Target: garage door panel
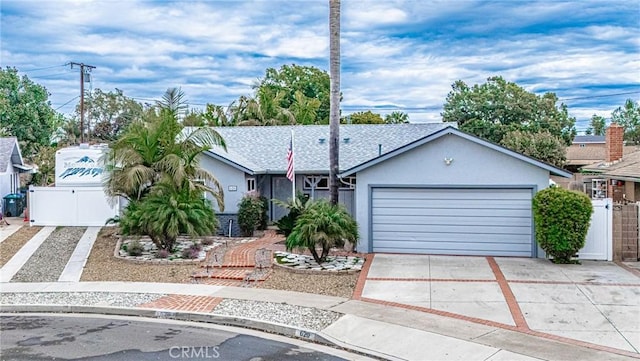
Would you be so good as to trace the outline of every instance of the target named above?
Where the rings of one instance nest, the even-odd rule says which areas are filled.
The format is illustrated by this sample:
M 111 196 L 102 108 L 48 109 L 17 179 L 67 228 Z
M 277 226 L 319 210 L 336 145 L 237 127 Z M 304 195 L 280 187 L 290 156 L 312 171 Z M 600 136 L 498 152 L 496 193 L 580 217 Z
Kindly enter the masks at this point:
M 531 200 L 514 200 L 464 199 L 449 200 L 443 199 L 432 200 L 418 199 L 378 199 L 374 200 L 376 207 L 383 207 L 410 209 L 420 209 L 424 208 L 433 209 L 452 209 L 450 208 L 469 209 L 525 209 L 530 207 Z
M 477 189 L 455 189 L 451 188 L 417 189 L 406 188 L 404 189 L 397 189 L 391 188 L 389 189 L 381 188 L 376 190 L 373 199 L 414 199 L 433 200 L 442 199 L 446 200 L 467 199 L 485 199 L 490 200 L 495 199 L 497 194 L 502 199 L 528 199 L 527 195 L 522 193 L 522 189 L 482 189 L 480 194 Z M 410 192 L 418 189 L 419 192 Z
M 372 215 L 377 217 L 384 216 L 404 217 L 419 216 L 449 216 L 460 217 L 477 216 L 479 213 L 477 209 L 451 209 L 413 208 L 410 213 L 399 207 L 395 208 L 374 208 L 372 211 Z M 502 217 L 522 217 L 527 218 L 531 216 L 531 208 L 523 208 L 521 209 L 493 209 L 481 215 L 488 217 L 497 218 Z
M 403 248 L 424 249 L 442 251 L 452 251 L 458 249 L 469 251 L 487 251 L 487 252 L 504 250 L 504 243 L 489 243 L 466 242 L 455 244 L 455 245 L 449 242 L 445 243 L 441 242 L 405 241 L 401 243 Z M 530 245 L 521 243 L 512 243 L 510 250 L 512 252 L 525 252 L 530 250 Z M 379 247 L 382 248 L 397 248 L 399 244 L 392 242 L 382 242 Z
M 484 225 L 480 226 L 474 225 L 459 225 L 454 227 L 443 225 L 413 225 L 381 224 L 376 223 L 373 227 L 374 232 L 384 231 L 395 232 L 400 232 L 407 229 L 410 229 L 416 232 L 425 233 L 459 234 L 513 234 L 530 234 L 530 224 L 525 226 L 498 225 L 494 226 L 490 226 Z
M 530 228 L 531 224 L 531 219 L 527 217 L 513 217 L 509 216 L 505 217 L 488 216 L 477 217 L 461 216 L 457 217 L 453 216 L 421 216 L 415 215 L 411 216 L 403 215 L 381 215 L 376 217 L 377 220 L 376 225 L 396 225 L 409 226 L 420 225 L 425 226 L 442 225 L 457 226 L 463 224 L 477 226 L 503 226 L 503 219 L 508 217 L 510 226 L 521 226 Z
M 445 238 L 442 233 L 403 232 L 377 231 L 376 246 L 381 242 L 389 241 L 394 242 L 413 241 L 436 242 L 462 243 L 471 241 L 481 243 L 501 243 L 505 244 L 516 243 L 526 243 L 531 245 L 530 240 L 531 235 L 523 234 L 479 234 L 475 233 L 471 234 L 467 233 L 447 234 Z
M 373 188 L 371 196 L 371 233 L 374 252 L 480 255 L 513 256 L 531 256 L 533 245 L 531 200 L 532 194 L 531 189 L 507 189 L 489 188 L 485 189 L 431 188 Z

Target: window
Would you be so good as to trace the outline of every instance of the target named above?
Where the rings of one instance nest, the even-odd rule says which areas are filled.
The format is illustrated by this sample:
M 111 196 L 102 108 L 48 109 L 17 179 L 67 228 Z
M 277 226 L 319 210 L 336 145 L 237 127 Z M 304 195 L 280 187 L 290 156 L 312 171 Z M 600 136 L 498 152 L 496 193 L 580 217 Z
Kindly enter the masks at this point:
M 355 176 L 351 176 L 349 177 L 345 177 L 340 179 L 340 189 L 355 189 L 356 183 L 356 178 Z
M 256 190 L 256 187 L 255 178 L 247 178 L 246 181 L 246 190 L 247 192 L 251 192 Z
M 304 179 L 303 189 L 307 190 L 308 189 L 329 189 L 329 180 L 328 176 L 305 176 Z
M 606 179 L 593 179 L 592 182 L 592 189 L 591 191 L 592 197 L 590 198 L 595 199 L 602 199 L 607 197 L 607 183 Z

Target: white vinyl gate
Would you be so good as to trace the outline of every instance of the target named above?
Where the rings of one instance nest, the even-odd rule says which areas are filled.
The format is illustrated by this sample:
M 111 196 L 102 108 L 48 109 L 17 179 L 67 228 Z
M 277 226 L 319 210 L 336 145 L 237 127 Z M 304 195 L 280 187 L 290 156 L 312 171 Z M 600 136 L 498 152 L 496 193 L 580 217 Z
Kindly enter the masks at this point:
M 30 224 L 34 226 L 104 226 L 106 221 L 118 214 L 119 206 L 116 201 L 112 207 L 109 203 L 102 187 L 30 187 L 29 192 L 28 207 Z
M 612 216 L 613 212 L 612 203 L 612 199 L 593 199 L 592 203 L 594 211 L 591 218 L 591 222 L 584 247 L 578 252 L 579 259 L 590 260 L 602 260 L 611 261 L 613 248 L 612 243 Z

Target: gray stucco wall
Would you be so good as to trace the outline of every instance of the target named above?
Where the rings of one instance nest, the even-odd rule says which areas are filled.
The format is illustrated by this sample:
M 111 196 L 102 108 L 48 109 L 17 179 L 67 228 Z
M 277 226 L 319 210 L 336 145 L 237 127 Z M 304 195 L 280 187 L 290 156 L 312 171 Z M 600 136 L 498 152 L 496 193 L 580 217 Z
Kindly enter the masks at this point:
M 238 215 L 234 213 L 220 213 L 215 215 L 219 222 L 219 226 L 216 234 L 223 236 L 229 236 L 229 228 L 231 228 L 231 237 L 239 237 L 241 234 L 240 228 L 238 224 Z M 230 220 L 232 221 L 230 224 Z
M 237 213 L 238 209 L 238 203 L 246 191 L 245 173 L 239 170 L 219 161 L 208 156 L 201 156 L 201 167 L 212 173 L 222 186 L 224 194 L 224 202 L 225 206 L 224 213 Z M 216 213 L 220 212 L 215 201 L 214 202 L 210 194 L 206 197 L 213 202 L 214 209 Z M 237 190 L 233 191 L 228 190 L 230 186 L 235 186 Z
M 356 219 L 359 225 L 361 239 L 356 250 L 369 253 L 369 199 L 370 185 L 459 186 L 514 186 L 519 185 L 533 187 L 538 191 L 548 187 L 550 172 L 497 151 L 472 142 L 455 135 L 449 134 L 357 173 L 356 200 Z M 444 158 L 454 159 L 449 166 L 445 164 Z

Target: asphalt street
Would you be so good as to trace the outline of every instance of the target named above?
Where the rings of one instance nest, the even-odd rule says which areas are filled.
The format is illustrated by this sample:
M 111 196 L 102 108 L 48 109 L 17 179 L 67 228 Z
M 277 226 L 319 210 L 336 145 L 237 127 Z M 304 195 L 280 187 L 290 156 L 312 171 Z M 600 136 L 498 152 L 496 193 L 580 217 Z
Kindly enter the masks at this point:
M 1 315 L 0 320 L 1 339 L 0 348 L 2 360 L 94 360 L 117 361 L 152 360 L 246 360 L 257 361 L 280 360 L 344 360 L 346 359 L 298 345 L 293 343 L 279 341 L 267 334 L 262 337 L 249 334 L 243 334 L 210 326 L 206 327 L 198 326 L 190 323 L 173 321 L 161 322 L 122 317 L 73 316 L 48 314 L 40 315 Z

